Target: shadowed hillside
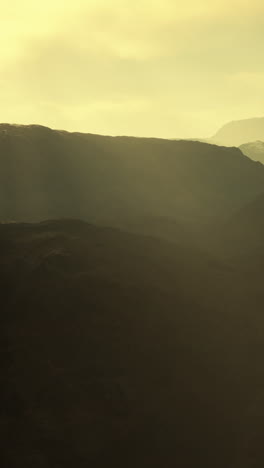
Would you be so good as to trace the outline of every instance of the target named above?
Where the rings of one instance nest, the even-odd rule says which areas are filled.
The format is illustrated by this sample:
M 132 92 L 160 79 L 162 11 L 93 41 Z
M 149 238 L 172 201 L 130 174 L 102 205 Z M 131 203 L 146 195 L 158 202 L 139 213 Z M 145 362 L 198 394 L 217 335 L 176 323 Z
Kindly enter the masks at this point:
M 244 156 L 237 148 L 223 148 L 199 142 L 125 137 L 112 137 L 56 131 L 40 126 L 14 126 L 3 124 L 0 127 L 0 218 L 7 221 L 37 221 L 50 218 L 63 217 L 73 217 L 106 224 L 124 227 L 128 226 L 130 217 L 133 224 L 138 224 L 140 231 L 152 233 L 153 218 L 166 219 L 175 226 L 175 220 L 180 223 L 197 227 L 228 216 L 263 191 L 264 169 Z
M 242 262 L 240 268 L 246 269 L 250 268 L 259 272 L 259 280 L 263 281 L 264 255 L 264 194 L 262 194 L 252 202 L 246 205 L 229 220 L 222 229 L 221 236 L 218 236 L 222 245 L 222 249 L 229 252 L 230 255 Z
M 248 291 L 247 280 L 241 276 L 235 264 L 224 263 L 194 249 L 187 249 L 146 237 L 137 236 L 108 228 L 100 228 L 78 221 L 64 220 L 36 224 L 0 225 L 1 277 L 2 290 L 1 375 L 2 424 L 1 429 L 3 466 L 14 468 L 23 466 L 35 468 L 105 466 L 132 467 L 168 467 L 183 466 L 192 468 L 233 467 L 241 458 L 241 451 L 245 454 L 244 439 L 251 436 L 262 427 L 252 406 L 257 404 L 260 412 L 264 401 L 257 382 L 264 382 L 262 359 L 264 348 L 259 332 L 264 323 L 256 305 L 252 311 L 248 307 L 257 291 Z
M 262 442 L 264 405 L 263 282 L 264 253 L 263 248 L 264 166 L 248 158 L 239 149 L 216 146 L 200 142 L 124 137 L 112 137 L 56 131 L 41 126 L 16 126 L 1 124 L 0 129 L 0 268 L 2 322 L 1 335 L 1 412 L 2 466 L 10 468 L 84 468 L 88 466 L 128 468 L 176 468 L 259 468 L 263 466 Z

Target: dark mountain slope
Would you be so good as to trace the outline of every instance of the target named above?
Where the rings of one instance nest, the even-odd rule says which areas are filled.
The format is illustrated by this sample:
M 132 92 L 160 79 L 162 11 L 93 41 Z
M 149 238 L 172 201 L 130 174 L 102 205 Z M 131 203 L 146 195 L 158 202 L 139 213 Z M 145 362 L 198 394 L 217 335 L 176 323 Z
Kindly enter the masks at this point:
M 122 137 L 111 137 L 55 131 L 39 126 L 11 126 L 3 123 L 0 127 L 0 218 L 6 220 L 33 221 L 57 217 L 73 217 L 125 227 L 129 218 L 151 218 L 176 219 L 180 224 L 187 223 L 197 226 L 229 215 L 262 192 L 264 181 L 264 169 L 244 156 L 237 148 L 223 148 L 198 142 Z
M 264 139 L 264 118 L 253 118 L 249 119 L 234 121 L 230 122 L 225 125 L 212 137 L 211 142 L 227 146 L 239 146 L 246 143 L 253 141 L 262 140 Z
M 256 380 L 263 382 L 262 345 L 255 335 L 263 321 L 255 307 L 254 313 L 258 323 L 252 323 L 252 310 L 248 313 L 249 297 L 240 295 L 246 288 L 234 266 L 224 265 L 199 252 L 149 238 L 124 233 L 111 229 L 99 228 L 77 221 L 54 221 L 33 225 L 0 225 L 0 244 L 1 258 L 0 275 L 2 287 L 1 306 L 2 325 L 1 332 L 1 431 L 3 466 L 14 468 L 24 466 L 36 468 L 106 466 L 134 468 L 183 466 L 192 468 L 233 467 L 242 448 L 241 442 L 247 433 L 247 415 L 255 396 Z
M 262 141 L 254 141 L 256 142 L 248 143 L 244 144 L 240 146 L 240 148 L 243 153 L 244 154 L 249 157 L 253 160 L 258 161 L 264 164 L 264 142 Z
M 261 277 L 264 266 L 264 194 L 262 194 L 252 202 L 248 204 L 231 218 L 221 231 L 221 238 L 220 242 L 224 245 L 224 249 L 229 251 L 235 258 L 240 258 L 243 262 L 244 268 L 248 269 L 249 268 L 256 270 L 260 269 Z

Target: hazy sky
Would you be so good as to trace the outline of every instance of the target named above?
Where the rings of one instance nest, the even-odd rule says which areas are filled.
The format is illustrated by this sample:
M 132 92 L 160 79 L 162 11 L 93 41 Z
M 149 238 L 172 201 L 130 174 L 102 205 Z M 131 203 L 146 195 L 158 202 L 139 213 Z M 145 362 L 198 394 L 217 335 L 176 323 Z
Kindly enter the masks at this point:
M 242 118 L 264 116 L 264 2 L 256 0 L 97 0 L 2 0 L 0 15 L 0 121 L 16 123 L 38 123 L 57 128 L 107 134 L 122 134 L 170 137 L 210 136 L 226 121 Z

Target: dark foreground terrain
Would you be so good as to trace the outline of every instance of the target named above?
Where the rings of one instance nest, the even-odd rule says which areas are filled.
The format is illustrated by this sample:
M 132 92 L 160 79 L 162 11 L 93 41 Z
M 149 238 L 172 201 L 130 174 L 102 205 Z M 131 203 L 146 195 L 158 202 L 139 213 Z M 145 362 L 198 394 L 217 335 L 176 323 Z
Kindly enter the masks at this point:
M 1 466 L 9 468 L 85 468 L 89 466 L 130 468 L 134 467 L 241 468 L 263 467 L 262 439 L 264 427 L 264 364 L 262 263 L 254 270 L 238 252 L 232 256 L 229 249 L 214 256 L 192 247 L 87 224 L 80 221 L 62 220 L 30 224 L 4 224 L 0 225 L 1 333 Z M 251 248 L 247 240 L 245 249 Z

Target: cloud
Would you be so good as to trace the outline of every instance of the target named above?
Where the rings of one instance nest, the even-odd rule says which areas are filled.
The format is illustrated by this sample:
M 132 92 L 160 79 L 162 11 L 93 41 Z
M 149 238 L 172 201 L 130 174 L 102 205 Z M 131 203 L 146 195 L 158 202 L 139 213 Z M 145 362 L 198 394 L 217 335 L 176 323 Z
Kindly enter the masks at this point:
M 31 121 L 70 129 L 112 133 L 149 134 L 163 136 L 191 136 L 198 133 L 207 134 L 213 133 L 225 120 L 261 113 L 261 99 L 264 89 L 263 78 L 264 4 L 256 0 L 249 3 L 242 0 L 224 1 L 195 0 L 180 2 L 169 0 L 136 0 L 132 2 L 116 0 L 57 0 L 42 2 L 34 0 L 14 0 L 2 8 L 0 19 L 0 120 Z

